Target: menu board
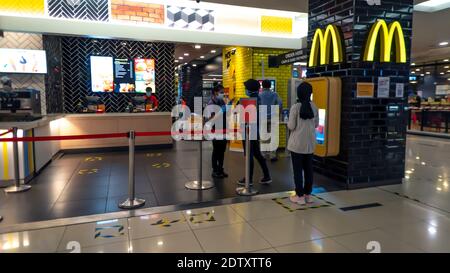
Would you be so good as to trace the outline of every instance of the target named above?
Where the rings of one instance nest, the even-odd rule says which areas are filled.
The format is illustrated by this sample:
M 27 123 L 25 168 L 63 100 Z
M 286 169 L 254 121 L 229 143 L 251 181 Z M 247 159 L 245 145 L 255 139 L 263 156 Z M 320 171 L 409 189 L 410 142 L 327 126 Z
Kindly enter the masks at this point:
M 325 142 L 325 128 L 326 110 L 324 109 L 319 109 L 319 125 L 316 129 L 316 140 L 318 144 L 323 145 Z
M 151 87 L 154 93 L 156 92 L 155 83 L 155 59 L 148 59 L 138 58 L 134 60 L 135 83 L 136 92 L 141 93 L 145 93 L 147 87 Z
M 114 78 L 113 59 L 112 57 L 98 56 L 90 56 L 91 72 L 91 84 L 93 92 L 114 92 Z
M 135 91 L 134 76 L 134 72 L 132 68 L 133 66 L 132 62 L 128 59 L 123 59 L 116 58 L 114 61 L 114 77 L 115 93 L 134 93 Z
M 0 73 L 20 73 L 43 74 L 47 74 L 47 67 L 46 52 L 43 50 L 12 49 L 11 49 L 1 48 L 0 51 Z

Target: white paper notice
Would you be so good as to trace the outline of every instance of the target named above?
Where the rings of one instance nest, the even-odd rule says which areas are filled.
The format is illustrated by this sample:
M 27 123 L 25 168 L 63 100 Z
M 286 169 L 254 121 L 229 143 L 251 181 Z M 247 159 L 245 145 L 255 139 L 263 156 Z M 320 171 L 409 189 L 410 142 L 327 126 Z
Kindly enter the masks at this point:
M 377 97 L 380 98 L 385 98 L 389 97 L 390 78 L 388 77 L 379 77 L 378 80 L 378 84 Z
M 404 94 L 404 83 L 397 83 L 396 86 L 396 97 L 399 98 L 403 98 Z

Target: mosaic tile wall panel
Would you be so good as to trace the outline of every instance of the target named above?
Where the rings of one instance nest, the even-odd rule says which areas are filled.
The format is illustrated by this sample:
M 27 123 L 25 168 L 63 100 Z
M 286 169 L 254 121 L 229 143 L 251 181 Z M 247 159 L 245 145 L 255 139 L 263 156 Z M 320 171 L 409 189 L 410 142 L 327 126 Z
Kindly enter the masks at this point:
M 391 1 L 382 1 L 380 6 L 369 6 L 366 1 L 342 0 L 309 0 L 309 24 L 308 45 L 310 49 L 314 32 L 318 27 L 324 28 L 329 24 L 334 24 L 340 27 L 342 31 L 344 53 L 346 62 L 341 64 L 320 66 L 308 69 L 308 77 L 329 76 L 341 77 L 343 85 L 342 89 L 341 138 L 340 153 L 337 157 L 323 158 L 315 158 L 315 170 L 323 174 L 346 184 L 349 188 L 401 182 L 404 175 L 407 115 L 404 109 L 406 105 L 406 97 L 400 98 L 395 97 L 395 83 L 405 83 L 405 97 L 409 86 L 410 49 L 411 47 L 413 0 Z M 363 62 L 361 56 L 364 50 L 366 38 L 371 27 L 379 19 L 384 19 L 388 23 L 398 20 L 403 27 L 408 59 L 406 64 L 371 62 Z M 356 98 L 356 87 L 358 82 L 365 82 L 374 83 L 376 91 L 379 76 L 390 76 L 390 98 Z
M 61 38 L 56 36 L 51 36 L 43 35 L 43 42 L 44 48 L 47 53 L 47 62 L 48 72 L 45 77 L 46 95 L 47 113 L 63 113 L 63 104 L 62 81 L 62 69 L 61 65 L 62 59 Z
M 174 44 L 168 43 L 159 43 L 117 40 L 110 40 L 68 37 L 63 37 L 61 41 L 62 51 L 62 61 L 64 100 L 64 111 L 68 113 L 76 112 L 76 105 L 83 100 L 85 96 L 94 94 L 91 91 L 90 70 L 90 56 L 94 55 L 107 56 L 113 56 L 119 58 L 130 58 L 143 57 L 156 59 L 156 94 L 160 102 L 160 111 L 170 111 L 175 103 L 175 79 Z M 106 105 L 107 112 L 124 112 L 132 94 L 94 93 L 101 97 Z
M 62 18 L 66 18 L 83 20 L 96 21 L 109 21 L 109 7 L 108 0 L 48 0 L 48 8 L 49 16 L 53 17 Z
M 293 28 L 293 20 L 294 19 L 285 17 L 267 16 L 261 16 L 261 32 L 265 33 L 280 34 L 292 34 Z
M 0 48 L 12 48 L 29 49 L 42 50 L 43 48 L 42 35 L 34 34 L 23 33 L 9 32 L 4 32 L 4 37 L 0 37 Z M 44 114 L 46 113 L 46 105 L 45 82 L 45 75 L 29 74 L 8 74 L 6 75 L 12 79 L 13 88 L 32 88 L 40 91 L 41 99 L 41 113 Z M 6 74 L 0 73 L 0 77 Z
M 120 0 L 111 0 L 111 13 L 112 19 L 130 22 L 143 23 L 149 23 L 164 24 L 164 5 L 130 1 Z
M 214 31 L 215 19 L 213 10 L 199 9 L 183 7 L 173 6 L 167 6 L 166 18 L 166 22 L 169 27 L 179 28 L 183 28 L 199 30 Z

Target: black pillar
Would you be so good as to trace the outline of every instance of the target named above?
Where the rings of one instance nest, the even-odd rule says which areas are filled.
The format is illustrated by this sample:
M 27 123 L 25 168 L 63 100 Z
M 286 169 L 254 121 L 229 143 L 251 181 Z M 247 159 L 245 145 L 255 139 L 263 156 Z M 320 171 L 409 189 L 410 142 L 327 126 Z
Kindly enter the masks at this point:
M 330 24 L 340 27 L 343 42 L 344 62 L 337 64 L 332 64 L 308 68 L 308 77 L 330 76 L 342 78 L 341 142 L 339 155 L 331 158 L 315 158 L 315 170 L 338 181 L 347 184 L 349 188 L 367 187 L 385 184 L 401 183 L 404 176 L 407 115 L 405 109 L 407 102 L 406 96 L 409 82 L 410 52 L 411 45 L 413 0 L 392 1 L 381 1 L 381 5 L 371 5 L 365 0 L 309 0 L 309 24 L 308 47 L 310 49 L 314 33 L 317 28 L 324 28 Z M 403 29 L 406 47 L 407 63 L 396 63 L 394 56 L 393 62 L 385 63 L 380 62 L 376 53 L 375 62 L 366 62 L 362 60 L 367 38 L 372 25 L 380 19 L 384 19 L 388 24 L 394 21 L 399 21 Z M 374 83 L 375 93 L 373 98 L 357 98 L 357 82 L 365 82 Z M 377 98 L 377 84 L 380 76 L 390 78 L 390 93 L 388 98 Z M 397 99 L 395 93 L 396 83 L 403 83 L 405 87 L 404 97 Z

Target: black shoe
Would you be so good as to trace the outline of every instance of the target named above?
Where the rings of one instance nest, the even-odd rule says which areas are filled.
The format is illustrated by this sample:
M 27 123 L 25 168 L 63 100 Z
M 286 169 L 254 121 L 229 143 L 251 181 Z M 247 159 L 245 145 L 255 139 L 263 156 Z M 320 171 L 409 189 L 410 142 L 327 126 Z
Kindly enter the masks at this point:
M 238 185 L 245 186 L 245 178 L 242 179 L 237 182 Z M 250 186 L 253 186 L 253 182 L 250 182 Z
M 267 178 L 262 178 L 260 182 L 260 184 L 264 184 L 267 185 L 271 183 L 272 183 L 272 179 L 269 177 L 265 177 Z
M 278 159 L 277 157 L 274 157 L 270 159 L 271 162 L 275 162 L 279 160 Z
M 224 178 L 230 177 L 229 176 L 229 175 L 223 171 L 219 174 Z
M 217 178 L 220 179 L 225 177 L 221 174 L 216 172 L 213 172 L 212 175 L 213 178 Z

